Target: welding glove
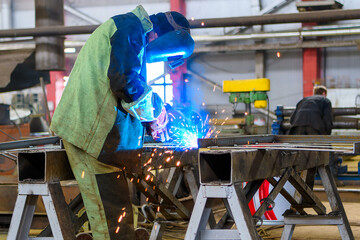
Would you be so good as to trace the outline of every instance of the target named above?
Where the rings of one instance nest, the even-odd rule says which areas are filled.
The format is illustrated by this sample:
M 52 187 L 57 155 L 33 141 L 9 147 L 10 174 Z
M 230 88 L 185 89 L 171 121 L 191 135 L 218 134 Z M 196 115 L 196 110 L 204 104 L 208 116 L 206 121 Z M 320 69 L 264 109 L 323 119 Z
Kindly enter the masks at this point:
M 159 117 L 158 115 L 157 119 L 149 123 L 149 125 L 152 137 L 156 142 L 165 142 L 169 140 L 168 129 L 167 131 L 168 115 L 165 107 L 163 107 L 161 111 Z

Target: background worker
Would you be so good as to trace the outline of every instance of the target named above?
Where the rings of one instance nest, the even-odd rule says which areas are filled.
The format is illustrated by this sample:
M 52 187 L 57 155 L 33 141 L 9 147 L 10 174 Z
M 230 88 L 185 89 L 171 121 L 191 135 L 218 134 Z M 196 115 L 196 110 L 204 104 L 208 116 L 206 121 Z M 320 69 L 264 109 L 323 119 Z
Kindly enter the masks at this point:
M 314 94 L 315 95 L 303 98 L 300 102 L 297 103 L 296 108 L 294 112 L 291 116 L 290 121 L 291 127 L 289 131 L 289 135 L 330 135 L 333 126 L 332 119 L 332 106 L 330 100 L 326 98 L 327 94 L 327 90 L 325 86 L 314 86 Z
M 189 24 L 185 17 L 176 12 L 159 13 L 150 17 L 141 5 L 131 12 L 112 17 L 95 30 L 81 50 L 70 75 L 69 80 L 52 120 L 51 129 L 62 138 L 73 171 L 81 192 L 94 239 L 100 240 L 115 239 L 134 239 L 134 233 L 132 225 L 132 209 L 125 175 L 119 168 L 125 167 L 131 171 L 136 169 L 133 165 L 139 166 L 139 157 L 127 159 L 122 153 L 127 150 L 135 150 L 142 147 L 145 121 L 150 124 L 150 129 L 154 129 L 161 134 L 160 129 L 165 127 L 167 122 L 166 111 L 160 98 L 146 83 L 146 62 L 172 61 L 172 66 L 176 66 L 193 52 L 194 42 L 190 35 Z

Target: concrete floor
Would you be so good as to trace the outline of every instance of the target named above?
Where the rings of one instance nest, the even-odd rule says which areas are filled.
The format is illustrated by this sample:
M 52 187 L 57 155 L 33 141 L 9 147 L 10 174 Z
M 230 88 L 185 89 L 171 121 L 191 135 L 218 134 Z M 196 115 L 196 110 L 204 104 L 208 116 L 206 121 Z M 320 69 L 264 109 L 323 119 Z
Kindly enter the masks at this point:
M 340 235 L 336 226 L 296 226 L 292 240 L 308 239 L 319 240 L 325 239 L 328 240 L 336 240 L 341 239 Z M 358 202 L 343 202 L 355 239 L 360 240 L 360 198 Z M 170 240 L 183 239 L 186 231 L 187 223 L 172 225 L 167 225 L 167 231 L 164 233 L 163 240 Z M 263 239 L 273 239 L 275 240 L 280 239 L 283 227 L 279 226 L 263 226 L 259 231 Z M 0 233 L 0 240 L 5 240 L 7 235 L 7 230 L 3 229 Z M 327 209 L 330 209 L 328 202 L 323 202 Z
M 337 226 L 296 226 L 292 239 L 295 240 L 301 240 L 305 239 L 314 240 L 336 240 L 341 239 Z M 360 240 L 360 198 L 356 200 L 352 196 L 351 201 L 353 202 L 343 202 L 344 207 L 353 232 L 353 234 L 356 240 Z M 169 224 L 167 226 L 167 230 L 163 236 L 163 240 L 171 240 L 184 239 L 185 234 L 187 226 L 187 223 L 178 223 L 173 225 Z M 264 226 L 259 229 L 259 232 L 263 239 L 271 239 L 276 240 L 280 238 L 283 228 L 282 226 Z M 355 159 L 358 161 L 346 161 L 345 164 L 348 165 L 350 171 L 356 171 L 358 166 L 357 166 L 359 159 Z M 0 229 L 0 240 L 5 240 L 7 235 L 7 229 Z M 328 202 L 324 201 L 322 202 L 326 207 L 327 211 L 329 211 L 330 207 Z M 151 225 L 144 226 L 151 231 Z M 355 188 L 359 189 L 360 186 L 352 186 L 349 188 Z M 32 230 L 35 234 L 39 232 L 39 230 Z

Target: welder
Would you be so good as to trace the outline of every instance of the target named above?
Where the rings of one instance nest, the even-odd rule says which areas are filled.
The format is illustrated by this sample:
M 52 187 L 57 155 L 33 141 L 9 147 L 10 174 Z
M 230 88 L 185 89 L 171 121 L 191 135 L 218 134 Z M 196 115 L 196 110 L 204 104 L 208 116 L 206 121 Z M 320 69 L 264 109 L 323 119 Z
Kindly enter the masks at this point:
M 185 58 L 192 54 L 194 47 L 194 42 L 190 35 L 189 24 L 185 17 L 179 13 L 172 11 L 149 16 L 142 6 L 138 6 L 134 11 L 125 14 L 114 16 L 98 27 L 89 38 L 79 53 L 60 101 L 52 118 L 51 130 L 62 138 L 73 172 L 80 189 L 94 239 L 100 240 L 113 239 L 135 239 L 132 223 L 132 207 L 129 197 L 128 185 L 123 170 L 132 171 L 132 164 L 139 162 L 139 158 L 129 160 L 121 154 L 129 150 L 133 151 L 142 147 L 144 132 L 144 124 L 147 123 L 154 132 L 153 136 L 164 140 L 164 136 L 158 136 L 167 123 L 167 113 L 160 98 L 146 83 L 146 63 L 165 61 L 173 68 L 179 66 Z

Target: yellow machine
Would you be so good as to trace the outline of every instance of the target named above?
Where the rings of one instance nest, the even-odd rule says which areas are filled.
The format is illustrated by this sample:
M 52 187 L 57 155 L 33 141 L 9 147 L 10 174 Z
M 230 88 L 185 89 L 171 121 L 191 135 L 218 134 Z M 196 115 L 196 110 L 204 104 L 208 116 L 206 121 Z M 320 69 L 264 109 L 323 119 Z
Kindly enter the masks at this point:
M 241 103 L 245 103 L 246 108 L 245 117 L 247 126 L 253 125 L 254 121 L 254 116 L 251 115 L 251 103 L 254 103 L 255 108 L 267 108 L 267 91 L 270 91 L 270 80 L 266 78 L 259 78 L 257 79 L 235 80 L 227 80 L 223 81 L 223 92 L 230 93 L 229 101 L 234 104 Z

